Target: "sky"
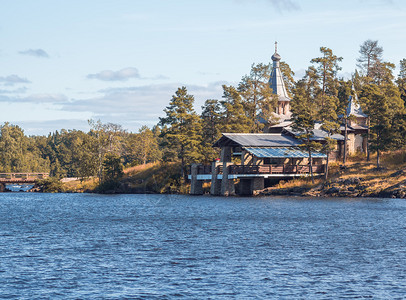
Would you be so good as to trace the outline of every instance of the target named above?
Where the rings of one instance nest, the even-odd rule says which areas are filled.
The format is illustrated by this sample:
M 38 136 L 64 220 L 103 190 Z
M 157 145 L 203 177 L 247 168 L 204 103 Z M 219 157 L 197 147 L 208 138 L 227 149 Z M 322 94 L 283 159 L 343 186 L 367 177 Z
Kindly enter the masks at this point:
M 319 57 L 322 46 L 332 49 L 335 55 L 343 57 L 341 76 L 349 78 L 355 70 L 360 46 L 367 39 L 377 40 L 384 50 L 383 58 L 398 65 L 400 60 L 406 57 L 406 1 L 402 0 L 174 0 L 85 0 L 0 0 L 0 123 L 9 122 L 23 128 L 26 135 L 45 135 L 56 130 L 67 129 L 89 130 L 88 119 L 119 124 L 131 132 L 137 132 L 142 125 L 153 126 L 157 123 L 178 87 L 186 86 L 189 93 L 195 96 L 195 108 L 198 113 L 206 99 L 222 99 L 222 84 L 236 85 L 245 74 L 249 73 L 252 63 L 270 63 L 275 41 L 278 41 L 278 52 L 300 79 L 312 58 Z

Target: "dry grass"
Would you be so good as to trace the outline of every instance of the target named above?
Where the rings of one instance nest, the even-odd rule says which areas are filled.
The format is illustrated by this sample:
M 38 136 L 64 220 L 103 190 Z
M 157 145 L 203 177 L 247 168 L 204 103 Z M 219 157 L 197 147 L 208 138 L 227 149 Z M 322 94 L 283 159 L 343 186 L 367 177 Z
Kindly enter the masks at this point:
M 144 170 L 155 166 L 159 164 L 157 163 L 148 163 L 144 165 L 139 165 L 131 167 L 124 169 L 124 174 L 131 175 L 133 175 L 139 172 Z
M 127 171 L 125 176 L 122 181 L 126 186 L 129 191 L 143 193 L 188 193 L 190 186 L 182 183 L 181 180 L 181 169 L 179 163 L 168 163 L 162 164 L 157 163 L 153 164 L 149 164 L 142 166 L 136 166 Z
M 92 191 L 97 187 L 98 183 L 98 179 L 96 178 L 92 178 L 88 179 L 71 181 L 64 183 L 63 186 L 64 191 L 69 192 L 80 193 Z

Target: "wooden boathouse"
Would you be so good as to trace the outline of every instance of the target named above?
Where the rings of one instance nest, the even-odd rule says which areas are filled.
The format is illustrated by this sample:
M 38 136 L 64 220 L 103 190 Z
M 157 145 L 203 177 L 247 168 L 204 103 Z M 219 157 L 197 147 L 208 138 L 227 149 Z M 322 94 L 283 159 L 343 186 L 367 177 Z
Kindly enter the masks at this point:
M 224 196 L 236 194 L 241 195 L 252 195 L 254 191 L 263 189 L 274 181 L 279 179 L 306 176 L 310 176 L 309 154 L 298 147 L 301 143 L 299 140 L 287 135 L 283 134 L 260 133 L 256 134 L 236 133 L 223 133 L 221 138 L 213 145 L 221 149 L 220 160 L 213 162 L 211 166 L 206 166 L 199 164 L 193 164 L 191 168 L 191 194 L 198 195 L 203 194 L 203 182 L 210 181 L 211 185 L 210 193 L 213 195 L 222 195 Z M 319 152 L 313 152 L 312 157 L 313 163 L 312 170 L 315 175 L 319 175 L 324 174 L 326 165 L 325 164 L 326 155 Z

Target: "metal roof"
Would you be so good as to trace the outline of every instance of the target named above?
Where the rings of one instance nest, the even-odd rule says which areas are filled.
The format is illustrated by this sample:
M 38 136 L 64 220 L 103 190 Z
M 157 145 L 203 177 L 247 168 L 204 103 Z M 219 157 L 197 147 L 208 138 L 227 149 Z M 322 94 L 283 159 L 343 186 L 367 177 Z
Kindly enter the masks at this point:
M 304 151 L 298 147 L 275 147 L 271 148 L 255 147 L 247 147 L 243 148 L 253 155 L 259 158 L 308 158 L 309 156 L 308 152 Z M 327 156 L 325 154 L 318 152 L 315 151 L 311 152 L 312 158 L 326 158 Z
M 326 131 L 319 129 L 313 129 L 313 136 L 309 139 L 317 141 L 324 140 L 328 137 L 328 135 Z M 303 133 L 295 131 L 290 127 L 285 127 L 284 130 L 289 133 L 295 136 L 302 134 Z M 330 136 L 331 139 L 338 140 L 344 140 L 344 136 L 340 134 L 334 134 Z
M 292 147 L 297 146 L 301 144 L 301 142 L 294 138 L 286 135 L 280 134 L 264 133 L 260 134 L 238 133 L 223 133 L 223 136 L 212 146 L 217 147 L 227 146 L 254 147 Z

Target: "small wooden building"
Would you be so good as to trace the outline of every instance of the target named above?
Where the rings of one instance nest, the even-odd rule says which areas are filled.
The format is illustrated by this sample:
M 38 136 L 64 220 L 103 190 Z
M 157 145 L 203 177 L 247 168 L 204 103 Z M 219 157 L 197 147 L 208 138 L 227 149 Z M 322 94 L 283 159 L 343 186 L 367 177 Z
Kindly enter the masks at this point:
M 310 176 L 309 154 L 298 146 L 302 143 L 293 137 L 285 134 L 271 134 L 267 133 L 259 134 L 233 133 L 225 133 L 213 146 L 221 148 L 221 156 L 219 161 L 213 162 L 211 166 L 203 166 L 199 164 L 192 165 L 191 173 L 190 177 L 192 186 L 191 189 L 191 194 L 203 194 L 202 185 L 204 181 L 211 181 L 211 188 L 210 193 L 213 195 L 230 195 L 234 194 L 243 195 L 252 195 L 254 191 L 263 189 L 276 179 Z M 316 176 L 325 173 L 325 163 L 326 155 L 319 152 L 312 152 L 313 168 L 313 172 Z

